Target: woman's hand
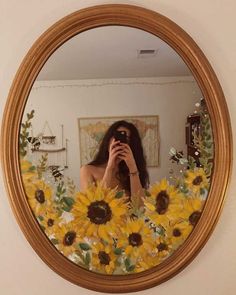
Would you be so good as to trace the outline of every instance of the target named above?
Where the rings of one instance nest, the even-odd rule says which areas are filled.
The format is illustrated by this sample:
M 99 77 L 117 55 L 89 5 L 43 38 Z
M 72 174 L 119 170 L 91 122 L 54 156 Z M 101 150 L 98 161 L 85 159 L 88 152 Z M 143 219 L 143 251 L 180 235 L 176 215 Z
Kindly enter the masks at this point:
M 119 153 L 119 159 L 124 160 L 128 168 L 131 173 L 137 171 L 137 168 L 136 163 L 134 158 L 133 153 L 129 145 L 125 143 L 120 143 L 120 149 L 121 149 Z
M 113 138 L 109 147 L 109 156 L 107 166 L 108 169 L 114 169 L 117 165 L 119 161 L 119 159 L 118 157 L 122 150 L 122 148 L 120 142 L 121 141 L 117 141 Z

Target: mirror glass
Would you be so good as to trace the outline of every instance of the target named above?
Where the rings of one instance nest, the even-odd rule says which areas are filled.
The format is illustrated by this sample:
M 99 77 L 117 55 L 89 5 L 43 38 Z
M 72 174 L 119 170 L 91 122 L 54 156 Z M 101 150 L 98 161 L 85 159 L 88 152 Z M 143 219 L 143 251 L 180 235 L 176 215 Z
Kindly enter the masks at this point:
M 210 185 L 214 148 L 210 120 L 204 98 L 194 78 L 185 63 L 171 47 L 156 36 L 135 28 L 120 26 L 105 26 L 83 32 L 63 44 L 48 60 L 37 77 L 29 96 L 22 119 L 19 141 L 19 152 L 22 178 L 28 201 L 34 214 L 42 229 L 57 249 L 73 262 L 91 271 L 111 275 L 137 273 L 158 265 L 183 244 L 200 218 Z M 102 143 L 111 126 L 116 126 L 116 131 L 125 131 L 125 144 L 120 136 L 116 142 L 114 130 L 106 143 L 106 149 L 102 149 Z M 135 131 L 130 126 L 137 131 L 142 143 L 132 143 Z M 97 157 L 99 150 L 108 157 L 104 161 Z M 121 120 L 117 126 L 112 124 Z

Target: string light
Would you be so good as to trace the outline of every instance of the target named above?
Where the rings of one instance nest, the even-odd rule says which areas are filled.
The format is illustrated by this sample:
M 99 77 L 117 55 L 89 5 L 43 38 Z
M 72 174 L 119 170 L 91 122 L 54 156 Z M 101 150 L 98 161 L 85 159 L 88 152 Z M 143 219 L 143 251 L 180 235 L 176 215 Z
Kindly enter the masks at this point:
M 185 84 L 193 84 L 197 83 L 194 81 L 178 80 L 176 81 L 161 82 L 143 81 L 109 81 L 97 82 L 95 83 L 91 82 L 80 84 L 81 83 L 73 84 L 69 84 L 43 85 L 34 85 L 32 88 L 33 91 L 36 90 L 43 88 L 51 88 L 49 89 L 58 88 L 82 88 L 99 87 L 108 86 L 119 85 L 123 86 L 136 85 L 142 85 L 157 86 L 155 85 L 162 86 L 168 85 Z

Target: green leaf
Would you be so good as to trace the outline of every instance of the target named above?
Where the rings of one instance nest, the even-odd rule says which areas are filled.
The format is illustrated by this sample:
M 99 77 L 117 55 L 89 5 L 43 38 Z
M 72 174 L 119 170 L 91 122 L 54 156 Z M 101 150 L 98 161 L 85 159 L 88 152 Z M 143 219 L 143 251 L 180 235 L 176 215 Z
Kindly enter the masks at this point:
M 59 241 L 56 239 L 52 238 L 50 241 L 55 245 L 59 244 Z
M 123 191 L 120 191 L 116 193 L 115 198 L 119 199 L 119 198 L 123 197 L 124 193 Z
M 195 167 L 197 165 L 195 163 L 195 159 L 193 157 L 189 156 L 188 163 L 189 161 L 189 167 L 192 171 Z
M 35 166 L 31 166 L 29 169 L 29 171 L 35 171 L 36 169 L 36 167 Z
M 86 243 L 79 243 L 79 247 L 84 251 L 87 251 L 91 249 L 91 247 Z
M 205 189 L 204 188 L 200 188 L 200 195 L 204 195 L 205 193 Z
M 128 272 L 128 268 L 131 266 L 131 262 L 129 258 L 126 258 L 124 262 L 125 264 L 126 269 Z
M 123 249 L 121 248 L 115 248 L 114 250 L 114 254 L 117 255 L 121 255 L 123 251 Z
M 129 272 L 130 272 L 134 271 L 135 267 L 135 265 L 130 265 L 127 270 Z
M 71 211 L 71 207 L 66 206 L 62 206 L 62 210 L 67 211 L 65 212 L 70 212 Z
M 69 197 L 65 197 L 62 199 L 65 204 L 69 207 L 73 207 L 72 206 L 75 202 L 75 200 L 73 198 Z
M 43 216 L 39 215 L 37 218 L 40 220 L 38 221 L 43 221 L 44 220 Z
M 212 142 L 207 142 L 205 146 L 208 148 L 211 148 L 212 146 Z
M 145 196 L 150 197 L 151 195 L 151 193 L 147 190 L 145 190 Z
M 210 125 L 209 122 L 206 126 L 206 130 L 209 130 L 210 129 Z
M 84 260 L 85 264 L 85 265 L 89 265 L 91 261 L 91 257 L 89 253 L 90 252 L 87 252 Z

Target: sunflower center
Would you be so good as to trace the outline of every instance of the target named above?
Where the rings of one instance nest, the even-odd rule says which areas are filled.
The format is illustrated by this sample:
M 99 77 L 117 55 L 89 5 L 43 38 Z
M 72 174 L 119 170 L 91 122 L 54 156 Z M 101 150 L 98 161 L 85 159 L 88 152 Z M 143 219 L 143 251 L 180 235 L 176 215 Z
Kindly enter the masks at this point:
M 192 213 L 189 217 L 189 221 L 192 226 L 195 226 L 197 223 L 201 215 L 201 212 L 200 211 L 196 211 Z
M 163 251 L 168 250 L 168 247 L 166 243 L 160 243 L 157 247 L 157 248 L 159 252 Z
M 173 235 L 174 237 L 178 237 L 181 236 L 181 231 L 177 228 L 176 227 L 173 231 Z
M 70 231 L 66 233 L 63 240 L 63 244 L 66 246 L 71 246 L 73 243 L 76 237 L 76 233 L 74 231 Z
M 129 240 L 129 244 L 134 247 L 137 246 L 137 247 L 142 245 L 143 243 L 142 236 L 138 233 L 132 233 L 131 235 L 130 233 L 128 240 Z
M 99 259 L 101 264 L 105 265 L 109 265 L 110 261 L 111 260 L 109 255 L 104 251 L 99 251 L 98 256 Z
M 110 221 L 112 216 L 112 212 L 109 205 L 104 201 L 95 201 L 97 202 L 92 202 L 88 207 L 88 211 L 87 215 L 91 222 L 95 223 L 96 224 L 104 224 L 109 221 Z
M 161 215 L 166 213 L 167 210 L 169 205 L 169 196 L 165 190 L 161 191 L 157 194 L 156 199 L 156 209 L 157 213 Z
M 54 225 L 54 220 L 50 218 L 49 218 L 47 222 L 47 224 L 50 228 L 51 227 Z
M 45 202 L 45 195 L 43 190 L 37 189 L 35 192 L 35 197 L 38 202 L 42 204 Z
M 200 185 L 203 180 L 202 176 L 198 176 L 193 180 L 192 184 L 197 186 Z

